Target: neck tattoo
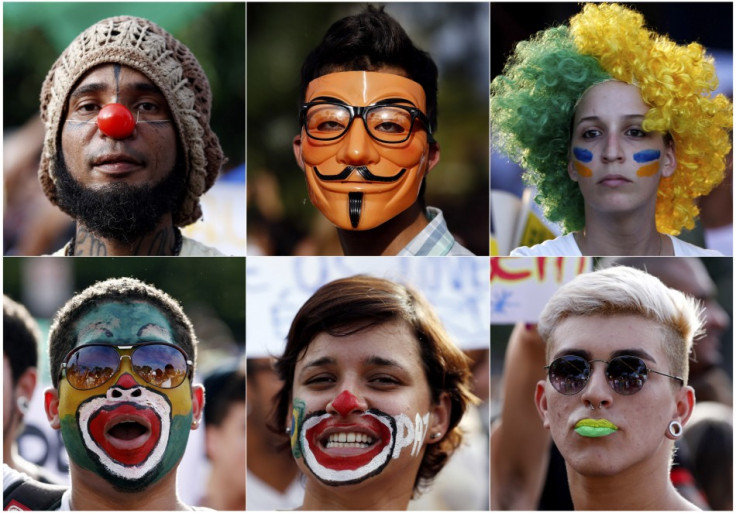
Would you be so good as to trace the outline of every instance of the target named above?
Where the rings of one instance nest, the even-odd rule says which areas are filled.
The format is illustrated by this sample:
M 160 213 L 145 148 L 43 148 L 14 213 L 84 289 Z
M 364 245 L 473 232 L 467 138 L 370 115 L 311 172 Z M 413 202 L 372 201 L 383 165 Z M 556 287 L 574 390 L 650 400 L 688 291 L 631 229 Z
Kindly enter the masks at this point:
M 183 237 L 180 229 L 178 226 L 174 226 L 174 245 L 172 251 L 173 256 L 179 256 L 182 248 L 183 242 Z M 76 238 L 76 231 L 70 240 L 65 251 L 65 256 L 75 256 Z

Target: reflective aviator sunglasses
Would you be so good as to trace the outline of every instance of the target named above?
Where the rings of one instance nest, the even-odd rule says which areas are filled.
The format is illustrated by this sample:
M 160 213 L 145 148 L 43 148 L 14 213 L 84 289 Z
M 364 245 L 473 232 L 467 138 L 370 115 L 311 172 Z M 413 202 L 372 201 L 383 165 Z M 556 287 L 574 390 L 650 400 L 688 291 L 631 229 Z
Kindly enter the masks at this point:
M 133 372 L 147 383 L 156 387 L 167 389 L 175 388 L 182 384 L 191 372 L 193 365 L 182 349 L 174 345 L 160 342 L 151 342 L 133 345 L 89 344 L 76 348 L 69 353 L 61 365 L 60 375 L 65 378 L 73 388 L 80 390 L 89 390 L 105 384 L 118 372 L 123 358 L 129 358 Z
M 682 378 L 651 369 L 647 367 L 645 361 L 638 357 L 629 355 L 616 356 L 609 361 L 598 359 L 587 360 L 582 357 L 574 355 L 567 355 L 556 359 L 549 365 L 545 366 L 551 385 L 560 393 L 564 395 L 575 395 L 582 391 L 589 381 L 593 362 L 601 362 L 606 364 L 605 372 L 609 386 L 617 393 L 623 395 L 631 395 L 640 391 L 648 379 L 649 373 L 653 373 L 668 377 L 679 381 L 681 385 L 685 383 Z

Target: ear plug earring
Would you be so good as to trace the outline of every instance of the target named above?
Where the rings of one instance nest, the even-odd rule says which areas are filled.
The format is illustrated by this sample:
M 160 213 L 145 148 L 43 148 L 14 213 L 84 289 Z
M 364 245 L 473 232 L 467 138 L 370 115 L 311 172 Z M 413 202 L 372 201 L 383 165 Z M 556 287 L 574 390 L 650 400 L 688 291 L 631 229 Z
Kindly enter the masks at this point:
M 25 397 L 19 396 L 16 401 L 17 405 L 17 406 L 21 413 L 25 415 L 28 411 L 29 407 L 29 400 Z
M 683 429 L 683 425 L 678 421 L 674 420 L 669 423 L 668 427 L 668 431 L 674 440 L 678 438 L 682 435 Z

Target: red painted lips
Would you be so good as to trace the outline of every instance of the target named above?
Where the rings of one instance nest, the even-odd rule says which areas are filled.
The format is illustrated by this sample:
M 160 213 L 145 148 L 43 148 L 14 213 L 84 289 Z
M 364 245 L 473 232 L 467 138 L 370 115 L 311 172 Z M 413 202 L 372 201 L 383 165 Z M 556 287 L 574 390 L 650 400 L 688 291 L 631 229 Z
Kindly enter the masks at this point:
M 89 421 L 89 434 L 97 445 L 113 459 L 124 465 L 135 466 L 140 464 L 146 460 L 156 445 L 160 437 L 161 429 L 161 420 L 155 412 L 148 408 L 142 408 L 130 403 L 126 403 L 112 408 L 103 408 Z
M 336 470 L 355 470 L 368 464 L 376 457 L 391 440 L 391 432 L 388 426 L 370 416 L 364 416 L 359 423 L 352 423 L 348 424 L 336 422 L 334 418 L 327 418 L 308 430 L 305 437 L 315 458 L 320 465 Z M 362 432 L 377 440 L 374 444 L 366 449 L 347 449 L 337 450 L 324 448 L 329 435 L 337 432 Z

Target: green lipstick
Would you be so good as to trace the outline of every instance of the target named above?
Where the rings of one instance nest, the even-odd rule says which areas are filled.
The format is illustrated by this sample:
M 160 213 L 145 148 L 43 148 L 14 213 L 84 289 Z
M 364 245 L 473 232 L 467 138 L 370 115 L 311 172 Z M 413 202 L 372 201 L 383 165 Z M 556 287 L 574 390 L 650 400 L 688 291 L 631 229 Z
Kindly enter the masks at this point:
M 607 436 L 618 430 L 617 426 L 611 422 L 605 419 L 601 419 L 597 420 L 593 419 L 581 419 L 575 426 L 575 431 L 580 435 L 586 437 L 602 437 Z

